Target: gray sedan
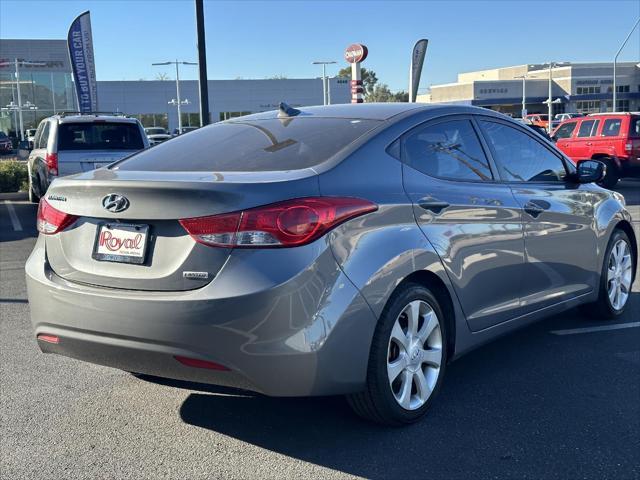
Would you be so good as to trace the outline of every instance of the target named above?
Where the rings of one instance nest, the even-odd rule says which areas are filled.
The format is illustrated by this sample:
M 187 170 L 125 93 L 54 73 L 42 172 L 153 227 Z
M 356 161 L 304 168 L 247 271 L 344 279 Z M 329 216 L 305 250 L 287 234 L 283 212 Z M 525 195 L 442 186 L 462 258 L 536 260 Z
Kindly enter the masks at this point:
M 380 423 L 395 425 L 414 422 L 427 411 L 443 381 L 446 364 L 475 347 L 534 321 L 579 305 L 602 318 L 620 316 L 627 305 L 637 261 L 637 244 L 622 196 L 597 186 L 605 167 L 595 160 L 575 166 L 546 140 L 522 124 L 489 110 L 458 106 L 425 106 L 401 103 L 348 105 L 294 109 L 283 104 L 279 110 L 218 123 L 136 154 L 107 167 L 55 180 L 38 206 L 39 239 L 25 267 L 32 318 L 39 349 L 132 372 L 243 388 L 274 396 L 345 395 L 357 414 Z

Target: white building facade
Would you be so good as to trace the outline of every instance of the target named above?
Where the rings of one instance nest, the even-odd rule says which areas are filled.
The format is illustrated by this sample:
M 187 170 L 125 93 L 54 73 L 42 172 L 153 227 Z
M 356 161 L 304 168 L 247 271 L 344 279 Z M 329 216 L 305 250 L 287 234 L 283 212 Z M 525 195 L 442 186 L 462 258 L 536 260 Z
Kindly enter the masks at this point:
M 514 66 L 459 74 L 456 83 L 431 86 L 430 93 L 418 97 L 418 101 L 429 103 L 458 103 L 481 106 L 519 117 L 522 107 L 524 86 L 526 110 L 530 113 L 547 113 L 547 104 L 549 81 L 549 67 L 539 64 Z M 613 111 L 613 63 L 574 63 L 564 62 L 551 70 L 553 107 L 554 113 L 570 112 L 591 113 Z M 640 65 L 636 62 L 619 62 L 617 66 L 616 84 L 617 96 L 616 111 L 640 111 Z

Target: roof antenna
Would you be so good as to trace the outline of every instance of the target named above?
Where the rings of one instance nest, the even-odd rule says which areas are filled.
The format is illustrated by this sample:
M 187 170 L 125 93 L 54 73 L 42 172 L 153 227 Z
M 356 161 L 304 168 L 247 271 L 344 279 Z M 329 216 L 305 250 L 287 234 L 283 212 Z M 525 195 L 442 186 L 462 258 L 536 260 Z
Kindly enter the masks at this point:
M 301 113 L 301 111 L 290 106 L 286 103 L 284 102 L 280 102 L 279 107 L 278 118 L 288 117 L 292 117 L 297 115 Z

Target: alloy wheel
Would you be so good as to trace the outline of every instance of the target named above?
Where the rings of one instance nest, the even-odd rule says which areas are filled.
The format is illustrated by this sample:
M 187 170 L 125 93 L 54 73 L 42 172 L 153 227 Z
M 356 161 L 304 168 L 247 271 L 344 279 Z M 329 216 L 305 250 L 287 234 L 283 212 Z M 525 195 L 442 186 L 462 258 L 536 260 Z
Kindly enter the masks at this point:
M 632 262 L 630 250 L 628 243 L 622 239 L 618 239 L 614 245 L 609 256 L 607 271 L 607 293 L 611 306 L 616 310 L 621 310 L 625 305 L 628 299 L 631 289 L 632 269 Z
M 389 341 L 387 359 L 387 370 L 389 383 L 395 399 L 400 406 L 407 410 L 415 410 L 423 406 L 429 399 L 437 383 L 443 356 L 442 347 L 442 333 L 439 319 L 435 311 L 426 301 L 416 300 L 407 304 L 394 322 Z

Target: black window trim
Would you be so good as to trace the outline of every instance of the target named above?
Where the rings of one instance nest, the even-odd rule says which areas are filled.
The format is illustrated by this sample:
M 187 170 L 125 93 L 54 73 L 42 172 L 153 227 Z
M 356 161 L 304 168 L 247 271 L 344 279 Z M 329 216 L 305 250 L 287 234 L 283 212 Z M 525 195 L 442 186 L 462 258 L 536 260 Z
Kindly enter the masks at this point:
M 474 114 L 460 113 L 458 114 L 451 114 L 426 120 L 412 127 L 404 132 L 398 137 L 389 143 L 385 150 L 390 155 L 394 158 L 397 157 L 388 152 L 395 142 L 399 140 L 399 150 L 400 158 L 397 159 L 406 167 L 409 168 L 429 177 L 444 181 L 480 184 L 497 184 L 501 182 L 497 174 L 498 171 L 488 150 L 488 146 L 480 132 L 478 126 L 474 121 Z M 430 126 L 453 121 L 459 121 L 464 120 L 469 121 L 480 144 L 482 150 L 488 163 L 492 178 L 491 180 L 473 179 L 464 179 L 438 176 L 427 173 L 410 166 L 406 161 L 405 152 L 405 145 L 406 138 L 416 130 Z
M 575 173 L 575 169 L 568 166 L 569 160 L 563 155 L 551 148 L 542 141 L 534 136 L 534 132 L 528 132 L 526 127 L 520 125 L 515 122 L 506 121 L 502 119 L 487 115 L 476 114 L 475 116 L 478 122 L 478 126 L 482 134 L 483 139 L 487 144 L 491 157 L 492 164 L 496 165 L 496 170 L 500 179 L 500 183 L 507 184 L 512 184 L 525 185 L 529 184 L 546 185 L 557 185 L 562 183 L 566 183 L 566 179 Z M 502 178 L 500 170 L 497 166 L 493 149 L 486 139 L 486 133 L 478 120 L 483 120 L 504 125 L 512 128 L 523 133 L 531 138 L 546 149 L 560 160 L 565 170 L 565 180 L 555 181 L 539 180 L 541 181 L 522 181 L 506 179 Z

